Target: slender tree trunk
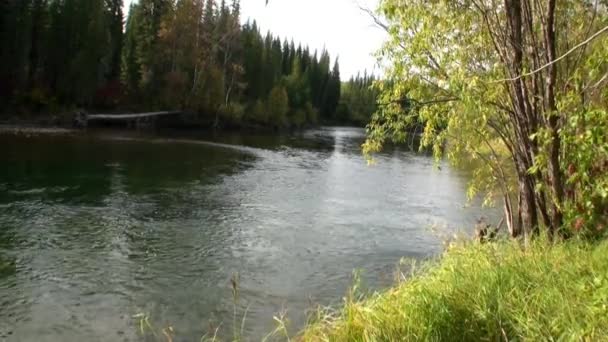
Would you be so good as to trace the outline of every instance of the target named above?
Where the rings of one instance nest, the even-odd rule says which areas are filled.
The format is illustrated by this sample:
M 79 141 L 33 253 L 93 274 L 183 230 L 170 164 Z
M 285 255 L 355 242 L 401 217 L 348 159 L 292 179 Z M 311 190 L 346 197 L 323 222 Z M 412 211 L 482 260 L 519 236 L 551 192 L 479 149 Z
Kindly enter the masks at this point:
M 532 231 L 537 225 L 537 216 L 533 185 L 529 178 L 528 170 L 531 165 L 531 158 L 529 158 L 530 148 L 529 133 L 529 126 L 530 122 L 527 116 L 527 109 L 525 95 L 525 85 L 523 79 L 518 79 L 511 83 L 510 88 L 514 108 L 513 117 L 516 123 L 515 128 L 519 143 L 514 150 L 514 158 L 516 165 L 518 177 L 520 202 L 519 211 L 521 217 L 522 229 L 527 242 Z M 523 68 L 523 38 L 522 9 L 521 0 L 505 0 L 505 5 L 507 12 L 510 45 L 511 51 L 510 72 L 515 76 L 522 74 Z
M 516 238 L 521 235 L 520 226 L 516 226 L 514 221 L 514 217 L 512 205 L 511 200 L 508 194 L 504 194 L 504 212 L 505 220 L 509 234 L 512 238 Z
M 523 224 L 522 219 L 521 211 L 522 203 L 522 198 L 521 193 L 522 192 L 518 193 L 518 204 L 517 217 L 517 221 L 516 226 L 519 232 L 519 235 L 517 236 L 521 235 L 522 231 Z
M 532 236 L 538 234 L 538 218 L 533 183 L 529 174 L 520 175 L 519 182 L 519 190 L 521 198 L 520 207 L 521 219 L 523 227 L 524 236 L 527 244 Z
M 551 141 L 548 162 L 548 178 L 552 192 L 551 221 L 549 228 L 550 235 L 553 236 L 558 230 L 562 224 L 563 216 L 561 206 L 563 199 L 562 175 L 559 160 L 561 146 L 558 131 L 559 117 L 557 111 L 555 96 L 555 90 L 557 75 L 557 64 L 552 64 L 548 69 L 548 76 L 546 80 L 545 93 L 546 108 L 548 117 L 548 124 L 551 135 Z M 555 14 L 556 0 L 549 0 L 547 8 L 547 17 L 544 30 L 545 34 L 545 41 L 547 53 L 547 64 L 553 61 L 557 58 L 556 49 Z
M 548 212 L 546 196 L 544 192 L 538 192 L 535 196 L 539 214 L 540 214 L 542 220 L 542 224 L 546 227 L 550 227 L 551 225 L 551 219 Z M 540 182 L 544 182 L 542 175 L 540 176 L 535 177 L 535 181 Z
M 514 79 L 509 85 L 513 107 L 513 119 L 517 144 L 514 149 L 514 157 L 518 176 L 520 200 L 521 228 L 528 242 L 530 237 L 539 233 L 539 210 L 543 216 L 543 220 L 548 221 L 545 201 L 542 193 L 536 193 L 537 176 L 530 174 L 529 171 L 534 164 L 535 156 L 538 151 L 538 144 L 530 137 L 538 131 L 541 110 L 535 104 L 536 98 L 544 95 L 535 93 L 539 90 L 529 85 L 524 77 L 518 77 L 524 73 L 524 67 L 529 58 L 539 53 L 542 46 L 537 43 L 533 32 L 526 32 L 524 25 L 524 16 L 526 8 L 530 7 L 528 0 L 505 0 L 506 12 L 508 24 L 509 47 L 511 60 L 507 62 L 508 69 Z M 532 49 L 525 47 L 532 43 Z

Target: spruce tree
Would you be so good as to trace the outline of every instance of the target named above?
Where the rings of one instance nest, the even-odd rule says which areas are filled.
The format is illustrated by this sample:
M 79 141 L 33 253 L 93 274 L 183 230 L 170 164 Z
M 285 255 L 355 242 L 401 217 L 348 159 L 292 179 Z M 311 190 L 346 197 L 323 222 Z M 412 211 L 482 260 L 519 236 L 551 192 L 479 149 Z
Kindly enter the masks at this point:
M 144 108 L 181 107 L 199 113 L 198 119 L 219 125 L 220 119 L 240 120 L 243 106 L 253 110 L 245 119 L 261 122 L 271 121 L 278 126 L 286 126 L 288 118 L 294 126 L 301 126 L 305 121 L 316 122 L 320 112 L 329 117 L 339 92 L 339 71 L 336 64 L 332 73 L 329 69 L 329 54 L 324 50 L 320 58 L 307 47 L 267 33 L 262 35 L 256 22 L 240 24 L 241 1 L 187 0 L 140 0 L 132 4 L 124 24 L 123 0 L 11 0 L 0 2 L 0 93 L 2 105 L 8 103 L 11 96 L 18 92 L 32 97 L 30 103 L 43 106 L 54 98 L 61 104 L 89 106 L 106 103 L 99 102 L 123 89 L 126 95 L 124 105 Z M 260 108 L 271 108 L 276 103 L 282 108 L 269 117 Z M 115 95 L 110 105 L 120 106 Z M 120 80 L 123 87 L 116 87 L 115 80 Z
M 28 51 L 30 47 L 30 12 L 31 0 L 25 0 L 21 1 L 0 1 L 0 103 L 7 103 L 11 101 L 11 97 L 17 89 L 23 86 L 26 76 Z
M 124 22 L 123 9 L 123 0 L 106 0 L 108 11 L 111 46 L 111 60 L 108 74 L 108 78 L 113 80 L 118 78 L 120 76 L 121 58 L 123 43 L 123 26 Z
M 126 88 L 128 93 L 134 96 L 139 93 L 139 86 L 141 79 L 141 66 L 138 57 L 138 39 L 139 35 L 137 31 L 140 26 L 138 22 L 140 16 L 139 5 L 133 3 L 130 7 L 129 14 L 127 20 L 123 47 L 121 57 L 121 79 L 123 84 Z

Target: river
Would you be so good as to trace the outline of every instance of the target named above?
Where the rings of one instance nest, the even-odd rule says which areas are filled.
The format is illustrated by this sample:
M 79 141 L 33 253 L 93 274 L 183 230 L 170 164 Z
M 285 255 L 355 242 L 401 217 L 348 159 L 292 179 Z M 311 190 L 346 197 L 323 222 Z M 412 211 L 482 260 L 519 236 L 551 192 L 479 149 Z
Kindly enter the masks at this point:
M 442 237 L 473 226 L 475 221 L 486 212 L 474 204 L 467 206 L 465 195 L 467 175 L 444 164 L 437 168 L 432 158 L 396 148 L 377 156 L 374 166 L 367 166 L 359 147 L 364 138 L 363 130 L 351 128 L 323 128 L 289 136 L 234 135 L 181 137 L 108 131 L 59 135 L 17 136 L 0 134 L 0 262 L 5 265 L 0 273 L 0 341 L 140 341 L 137 314 L 146 313 L 158 328 L 173 326 L 177 341 L 196 341 L 219 326 L 219 336 L 232 336 L 234 303 L 229 281 L 234 273 L 239 273 L 238 326 L 246 312 L 243 334 L 256 341 L 274 328 L 273 315 L 286 311 L 292 334 L 302 327 L 306 310 L 317 304 L 338 306 L 352 281 L 353 270 L 361 269 L 366 288 L 375 289 L 393 284 L 396 266 L 402 257 L 422 259 L 441 252 Z

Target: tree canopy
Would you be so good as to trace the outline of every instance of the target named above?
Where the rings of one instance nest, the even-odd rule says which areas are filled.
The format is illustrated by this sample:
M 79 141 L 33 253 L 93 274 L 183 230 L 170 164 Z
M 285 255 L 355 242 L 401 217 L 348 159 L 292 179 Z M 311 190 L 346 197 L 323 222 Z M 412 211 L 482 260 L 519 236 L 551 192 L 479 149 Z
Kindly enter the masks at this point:
M 369 153 L 379 150 L 386 141 L 403 141 L 413 125 L 424 125 L 423 146 L 432 147 L 438 157 L 446 155 L 452 162 L 473 165 L 474 177 L 468 195 L 486 192 L 488 201 L 500 196 L 505 207 L 505 220 L 513 236 L 529 236 L 545 228 L 549 235 L 582 232 L 589 235 L 605 234 L 608 214 L 608 93 L 606 89 L 608 48 L 605 34 L 608 18 L 606 1 L 554 0 L 533 1 L 529 0 L 476 0 L 464 1 L 382 0 L 378 11 L 390 37 L 378 55 L 387 66 L 386 80 L 376 83 L 382 103 L 369 126 L 369 138 L 363 148 Z
M 336 120 L 340 122 L 348 122 L 355 125 L 364 126 L 370 121 L 372 115 L 377 109 L 378 90 L 372 86 L 376 81 L 375 75 L 368 75 L 366 71 L 362 77 L 360 74 L 350 78 L 347 82 L 343 82 L 341 90 L 340 101 L 336 114 Z
M 122 12 L 123 0 L 8 0 L 0 3 L 1 42 L 0 47 L 0 102 L 5 110 L 21 109 L 26 112 L 50 112 L 71 106 L 91 108 L 178 109 L 188 112 L 192 124 L 223 126 L 248 124 L 278 128 L 299 127 L 320 122 L 334 122 L 341 95 L 340 69 L 337 57 L 332 59 L 327 51 L 312 51 L 306 47 L 270 34 L 262 34 L 256 21 L 241 24 L 240 1 L 188 0 L 142 0 L 132 3 L 126 18 Z M 272 102 L 287 94 L 288 107 L 284 115 L 277 116 Z

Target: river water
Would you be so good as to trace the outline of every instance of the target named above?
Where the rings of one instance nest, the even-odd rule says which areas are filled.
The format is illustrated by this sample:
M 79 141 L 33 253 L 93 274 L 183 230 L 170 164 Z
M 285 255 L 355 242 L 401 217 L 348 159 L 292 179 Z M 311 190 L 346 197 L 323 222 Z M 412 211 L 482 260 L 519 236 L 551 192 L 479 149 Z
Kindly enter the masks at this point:
M 157 328 L 173 326 L 177 341 L 197 341 L 205 334 L 218 328 L 219 336 L 232 336 L 234 306 L 230 280 L 234 272 L 239 274 L 239 297 L 236 307 L 238 328 L 246 311 L 243 333 L 250 340 L 258 340 L 274 328 L 273 315 L 286 311 L 292 334 L 302 327 L 306 311 L 315 305 L 339 305 L 352 281 L 353 270 L 362 268 L 364 283 L 371 290 L 391 285 L 400 257 L 421 259 L 441 252 L 442 239 L 435 230 L 447 235 L 470 227 L 486 212 L 465 202 L 466 175 L 445 165 L 437 168 L 430 157 L 396 149 L 377 156 L 374 166 L 368 166 L 359 151 L 365 132 L 352 128 L 326 128 L 289 136 L 274 137 L 238 135 L 181 138 L 114 132 L 81 133 L 70 135 L 0 136 L 0 341 L 142 341 L 136 314 L 146 314 Z

